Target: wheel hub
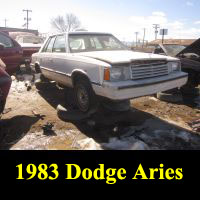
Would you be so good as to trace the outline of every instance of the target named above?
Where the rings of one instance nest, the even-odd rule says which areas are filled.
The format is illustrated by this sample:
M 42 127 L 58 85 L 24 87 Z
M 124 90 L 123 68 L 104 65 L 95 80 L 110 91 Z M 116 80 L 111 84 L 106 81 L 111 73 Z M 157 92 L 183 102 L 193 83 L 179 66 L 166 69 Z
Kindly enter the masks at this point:
M 89 99 L 88 94 L 84 87 L 79 87 L 77 93 L 77 95 L 78 103 L 82 110 L 86 111 L 88 108 L 89 103 Z

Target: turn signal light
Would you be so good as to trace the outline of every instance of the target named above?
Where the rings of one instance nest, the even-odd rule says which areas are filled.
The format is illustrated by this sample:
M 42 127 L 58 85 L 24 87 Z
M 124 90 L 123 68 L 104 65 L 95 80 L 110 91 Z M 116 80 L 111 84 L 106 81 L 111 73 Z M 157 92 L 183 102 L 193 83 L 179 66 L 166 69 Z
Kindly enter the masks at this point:
M 109 81 L 110 79 L 110 69 L 109 68 L 105 68 L 104 71 L 104 79 L 105 81 Z

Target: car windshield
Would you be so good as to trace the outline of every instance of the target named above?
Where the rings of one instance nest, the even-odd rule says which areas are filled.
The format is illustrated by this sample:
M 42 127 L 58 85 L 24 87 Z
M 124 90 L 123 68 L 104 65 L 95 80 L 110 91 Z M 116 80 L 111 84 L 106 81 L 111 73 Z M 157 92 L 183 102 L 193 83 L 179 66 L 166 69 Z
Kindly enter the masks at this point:
M 78 35 L 80 34 L 75 35 L 71 34 L 70 36 L 69 34 L 69 47 L 71 52 L 73 53 L 80 52 L 97 51 L 101 51 L 120 50 L 127 50 L 126 46 L 124 45 L 117 39 L 113 36 L 108 34 L 86 34 Z
M 186 48 L 185 46 L 181 45 L 172 45 L 167 44 L 163 45 L 167 51 L 168 55 L 170 55 L 174 56 L 181 52 L 182 50 Z

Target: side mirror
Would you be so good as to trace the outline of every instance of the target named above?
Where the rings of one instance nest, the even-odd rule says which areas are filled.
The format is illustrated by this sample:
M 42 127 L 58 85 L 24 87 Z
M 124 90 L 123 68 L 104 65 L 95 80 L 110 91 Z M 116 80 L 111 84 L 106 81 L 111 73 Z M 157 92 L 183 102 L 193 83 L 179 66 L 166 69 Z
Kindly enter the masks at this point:
M 0 43 L 0 50 L 2 50 L 6 47 L 4 45 Z

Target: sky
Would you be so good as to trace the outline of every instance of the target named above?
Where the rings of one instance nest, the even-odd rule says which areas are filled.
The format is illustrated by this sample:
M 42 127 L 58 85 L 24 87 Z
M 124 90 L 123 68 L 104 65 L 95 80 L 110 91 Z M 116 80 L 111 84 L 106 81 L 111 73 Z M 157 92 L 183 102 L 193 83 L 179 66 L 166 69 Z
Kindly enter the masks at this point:
M 25 24 L 24 17 L 26 17 L 25 12 L 21 11 L 24 9 L 31 9 L 32 11 L 30 14 L 31 19 L 30 24 L 30 28 L 37 29 L 42 33 L 51 33 L 54 31 L 52 28 L 50 23 L 51 19 L 59 15 L 64 15 L 67 13 L 74 13 L 79 19 L 81 21 L 82 27 L 90 31 L 111 32 L 121 40 L 128 41 L 134 41 L 136 37 L 135 32 L 139 32 L 138 39 L 143 39 L 144 33 L 144 27 L 145 29 L 145 39 L 150 41 L 155 38 L 153 24 L 159 24 L 161 29 L 162 28 L 168 29 L 168 35 L 164 38 L 178 38 L 185 39 L 200 38 L 200 17 L 199 13 L 200 9 L 200 0 L 100 0 L 96 1 L 92 0 L 0 0 L 0 26 L 5 26 L 5 19 L 7 19 L 7 27 L 15 27 L 22 28 L 22 25 Z M 157 38 L 161 38 L 160 34 Z

